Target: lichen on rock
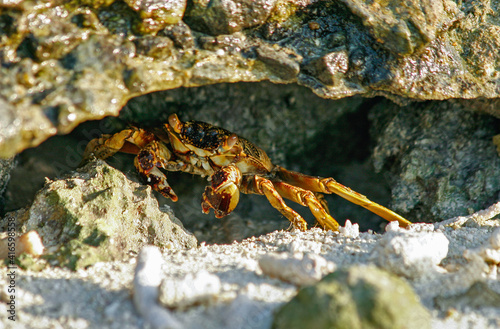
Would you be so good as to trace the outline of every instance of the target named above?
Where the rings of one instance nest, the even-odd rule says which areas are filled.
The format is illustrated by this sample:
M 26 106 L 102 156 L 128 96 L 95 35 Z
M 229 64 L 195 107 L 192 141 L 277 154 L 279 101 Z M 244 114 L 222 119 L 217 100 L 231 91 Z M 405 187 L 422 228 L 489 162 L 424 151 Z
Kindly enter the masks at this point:
M 40 190 L 31 206 L 7 215 L 15 217 L 21 231 L 36 230 L 41 237 L 44 245 L 48 250 L 44 257 L 52 263 L 74 269 L 88 266 L 98 261 L 117 260 L 125 259 L 138 252 L 145 245 L 152 244 L 164 249 L 179 249 L 196 247 L 196 237 L 184 230 L 181 223 L 170 213 L 162 212 L 158 207 L 157 201 L 151 194 L 151 189 L 140 185 L 127 179 L 125 175 L 100 160 L 95 160 L 82 167 L 67 178 L 47 182 L 44 188 Z
M 8 157 L 28 147 L 35 146 L 56 133 L 67 133 L 81 122 L 117 114 L 130 98 L 155 91 L 228 82 L 269 80 L 278 83 L 296 83 L 308 87 L 321 97 L 335 99 L 359 94 L 370 97 L 382 95 L 398 101 L 461 98 L 498 97 L 499 26 L 494 17 L 498 10 L 488 2 L 465 2 L 412 0 L 401 7 L 391 4 L 385 7 L 378 2 L 347 0 L 339 2 L 296 0 L 290 2 L 274 0 L 251 1 L 241 0 L 181 1 L 131 0 L 124 1 L 102 0 L 69 0 L 63 1 L 45 1 L 43 6 L 32 6 L 30 1 L 0 1 L 0 108 L 6 129 L 0 129 L 0 156 Z M 499 115 L 496 108 L 491 112 Z
M 340 270 L 328 275 L 315 285 L 301 289 L 296 297 L 279 309 L 274 319 L 273 328 L 277 329 L 284 328 L 375 328 L 379 329 L 398 328 L 430 328 L 430 313 L 421 305 L 417 296 L 409 285 L 401 279 L 373 266 L 354 266 L 345 270 Z

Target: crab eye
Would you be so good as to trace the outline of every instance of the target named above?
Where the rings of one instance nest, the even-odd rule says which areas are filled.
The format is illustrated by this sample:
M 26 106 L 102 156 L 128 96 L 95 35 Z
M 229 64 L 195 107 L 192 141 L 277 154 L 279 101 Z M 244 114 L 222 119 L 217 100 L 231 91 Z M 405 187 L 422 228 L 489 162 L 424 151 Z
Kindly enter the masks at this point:
M 181 131 L 182 124 L 176 114 L 172 114 L 168 117 L 168 121 L 170 125 L 174 130 L 176 133 L 180 133 Z
M 238 137 L 237 135 L 233 133 L 227 138 L 223 145 L 223 149 L 225 150 L 229 150 L 233 148 L 233 147 L 238 141 Z

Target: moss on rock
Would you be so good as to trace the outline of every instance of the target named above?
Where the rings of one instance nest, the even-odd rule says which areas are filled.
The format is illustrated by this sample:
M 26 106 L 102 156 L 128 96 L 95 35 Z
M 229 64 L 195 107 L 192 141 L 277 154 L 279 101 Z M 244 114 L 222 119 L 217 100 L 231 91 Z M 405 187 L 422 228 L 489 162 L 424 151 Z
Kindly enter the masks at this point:
M 355 266 L 345 270 L 340 270 L 328 275 L 316 285 L 304 288 L 288 303 L 278 310 L 272 327 L 276 329 L 311 328 L 324 329 L 329 328 L 362 329 L 399 329 L 421 329 L 430 328 L 430 313 L 421 305 L 417 296 L 409 285 L 400 278 L 372 266 Z
M 17 219 L 22 225 L 22 231 L 37 230 L 48 252 L 44 257 L 52 264 L 75 269 L 88 266 L 96 262 L 123 259 L 138 252 L 144 245 L 152 244 L 164 249 L 192 248 L 196 246 L 196 238 L 185 230 L 182 225 L 175 217 L 160 210 L 156 200 L 151 194 L 151 189 L 128 180 L 123 173 L 111 167 L 102 161 L 98 160 L 89 163 L 67 178 L 54 181 L 48 181 L 43 189 L 37 194 L 33 203 L 29 208 L 17 212 Z

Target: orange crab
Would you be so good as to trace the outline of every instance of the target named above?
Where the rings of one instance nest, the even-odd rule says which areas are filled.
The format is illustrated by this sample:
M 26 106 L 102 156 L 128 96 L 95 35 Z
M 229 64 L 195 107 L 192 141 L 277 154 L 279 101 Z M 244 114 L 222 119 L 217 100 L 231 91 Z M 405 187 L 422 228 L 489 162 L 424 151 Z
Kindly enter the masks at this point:
M 338 230 L 339 224 L 329 213 L 326 202 L 321 193 L 334 193 L 371 211 L 389 221 L 398 221 L 400 225 L 405 227 L 412 223 L 401 216 L 330 178 L 315 177 L 288 170 L 272 163 L 264 151 L 249 141 L 224 129 L 199 121 L 181 122 L 175 113 L 168 117 L 168 122 L 155 129 L 147 130 L 133 127 L 119 132 L 113 135 L 104 135 L 89 142 L 84 153 L 84 160 L 92 155 L 104 159 L 118 152 L 135 153 L 135 166 L 140 174 L 152 188 L 176 202 L 178 197 L 168 183 L 164 172 L 159 168 L 169 171 L 180 171 L 207 177 L 210 184 L 204 191 L 201 204 L 203 212 L 207 213 L 213 208 L 217 218 L 224 217 L 233 211 L 238 204 L 240 192 L 265 195 L 273 207 L 280 211 L 299 230 L 307 230 L 307 223 L 298 213 L 285 204 L 283 197 L 308 207 L 321 227 L 327 230 Z

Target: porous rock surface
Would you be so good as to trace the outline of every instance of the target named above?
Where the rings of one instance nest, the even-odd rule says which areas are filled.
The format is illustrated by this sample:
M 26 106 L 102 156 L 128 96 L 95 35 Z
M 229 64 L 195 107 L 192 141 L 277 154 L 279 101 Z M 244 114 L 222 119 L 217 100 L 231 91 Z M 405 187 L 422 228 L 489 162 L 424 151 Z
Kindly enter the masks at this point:
M 42 259 L 48 260 L 51 265 L 64 266 L 74 269 L 83 268 L 100 261 L 119 260 L 127 259 L 148 244 L 155 245 L 163 249 L 182 249 L 195 247 L 197 243 L 196 238 L 184 229 L 181 223 L 170 213 L 161 211 L 155 198 L 151 194 L 151 189 L 128 180 L 124 174 L 100 160 L 95 160 L 85 165 L 68 177 L 48 182 L 37 194 L 33 203 L 28 207 L 7 214 L 2 223 L 6 224 L 8 219 L 15 220 L 17 231 L 21 233 L 33 230 L 38 232 L 47 251 Z
M 474 212 L 487 207 L 497 201 L 500 195 L 500 158 L 492 137 L 500 133 L 499 121 L 491 116 L 478 114 L 467 110 L 468 104 L 457 101 L 420 103 L 412 106 L 413 110 L 385 101 L 376 105 L 370 114 L 372 124 L 371 131 L 376 143 L 373 154 L 375 170 L 380 171 L 387 170 L 392 174 L 388 176 L 392 190 L 392 204 L 395 210 L 416 221 L 435 222 L 456 216 Z
M 67 133 L 81 122 L 117 114 L 130 98 L 155 91 L 227 82 L 268 80 L 278 83 L 296 83 L 309 87 L 319 96 L 334 99 L 355 95 L 373 96 L 382 95 L 394 99 L 422 100 L 460 98 L 498 98 L 498 53 L 499 39 L 498 8 L 488 1 L 463 2 L 414 0 L 406 2 L 401 9 L 398 3 L 354 1 L 348 0 L 340 2 L 305 0 L 284 1 L 276 0 L 250 1 L 242 0 L 198 1 L 45 1 L 41 3 L 26 0 L 0 1 L 0 156 L 8 157 L 28 147 L 35 146 L 54 134 Z M 492 114 L 500 115 L 495 107 Z

